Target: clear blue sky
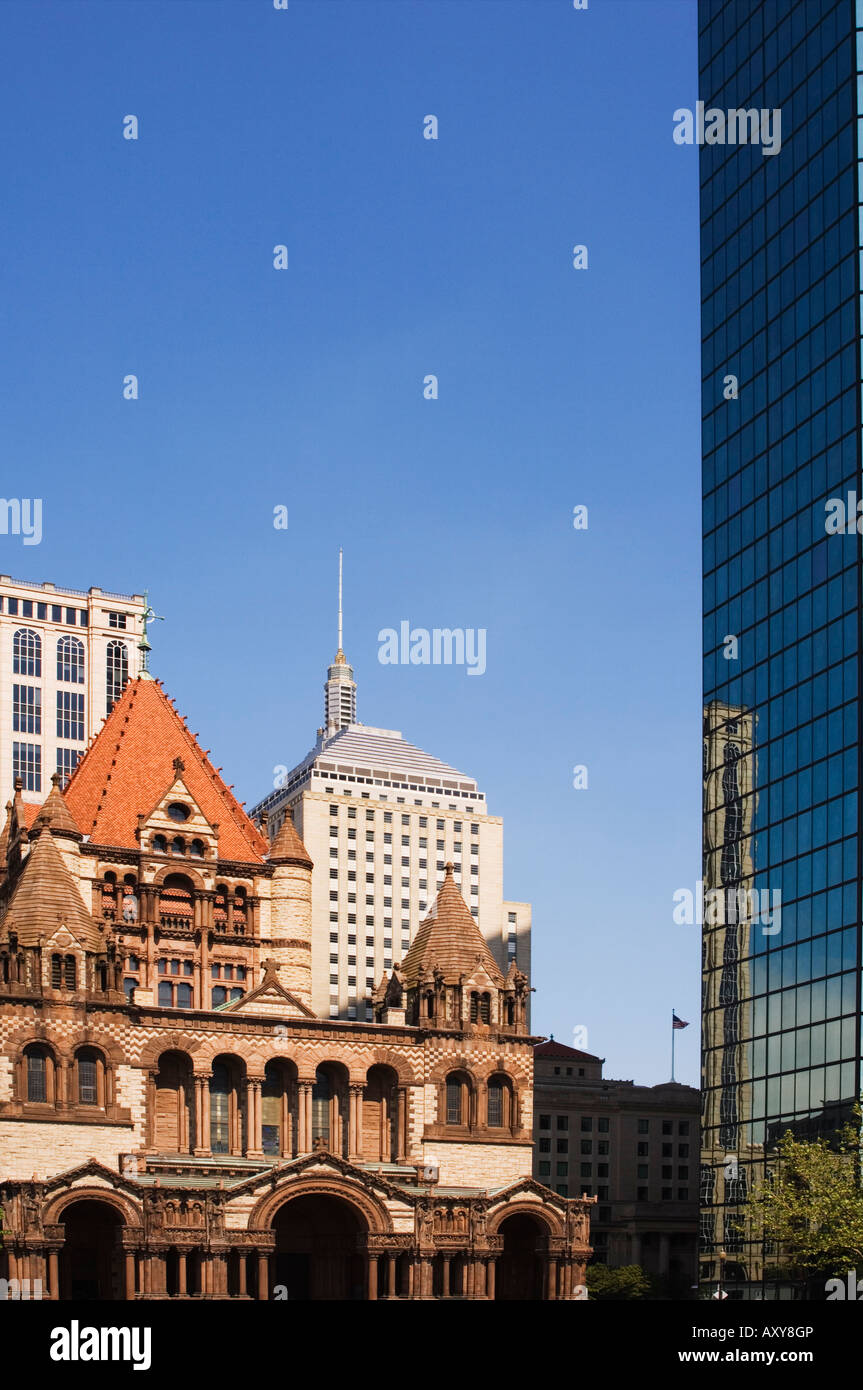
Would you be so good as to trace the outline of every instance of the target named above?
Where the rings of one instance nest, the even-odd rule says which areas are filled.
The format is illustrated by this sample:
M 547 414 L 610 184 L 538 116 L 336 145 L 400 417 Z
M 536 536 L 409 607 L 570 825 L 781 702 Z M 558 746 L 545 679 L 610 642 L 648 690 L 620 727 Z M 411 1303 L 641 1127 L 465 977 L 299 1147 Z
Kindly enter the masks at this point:
M 693 1026 L 678 1036 L 678 1079 L 698 1083 L 699 932 L 672 923 L 672 892 L 695 884 L 700 866 L 700 498 L 697 149 L 673 144 L 672 112 L 697 100 L 696 11 L 690 0 L 591 0 L 586 13 L 557 0 L 293 0 L 285 13 L 263 0 L 6 0 L 0 6 L 2 360 L 0 395 L 5 492 L 44 498 L 42 546 L 0 536 L 3 572 L 65 585 L 149 592 L 164 621 L 154 629 L 153 669 L 249 805 L 271 789 L 274 764 L 296 762 L 313 743 L 335 639 L 336 555 L 346 549 L 345 646 L 358 678 L 360 720 L 390 728 L 477 778 L 505 825 L 505 892 L 534 903 L 535 1028 L 569 1042 L 580 1024 L 612 1077 L 668 1079 L 671 1006 Z M 406 618 L 415 626 L 486 628 L 488 671 L 378 664 L 377 632 Z M 573 244 L 588 244 L 589 271 L 572 270 Z M 572 530 L 572 507 L 589 505 L 589 531 Z M 140 399 L 122 399 L 125 374 L 139 375 Z M 588 765 L 589 790 L 572 790 L 575 763 Z M 422 399 L 425 374 L 439 376 L 439 400 Z M 121 138 L 126 114 L 140 119 L 138 142 Z M 425 115 L 439 117 L 438 142 L 421 138 Z M 288 245 L 289 270 L 273 270 L 275 244 Z M 289 507 L 288 531 L 272 528 L 275 505 Z

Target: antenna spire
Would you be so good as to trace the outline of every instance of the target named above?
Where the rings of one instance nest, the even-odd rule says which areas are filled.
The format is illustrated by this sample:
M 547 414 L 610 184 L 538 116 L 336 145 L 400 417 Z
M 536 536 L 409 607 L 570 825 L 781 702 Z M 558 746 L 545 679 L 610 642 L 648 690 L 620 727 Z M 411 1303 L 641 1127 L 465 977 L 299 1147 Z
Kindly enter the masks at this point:
M 353 670 L 347 661 L 343 649 L 343 552 L 340 546 L 339 552 L 338 635 L 338 648 L 333 662 L 328 669 L 328 676 L 325 686 L 325 715 L 321 733 L 328 738 L 356 722 L 356 687 L 353 677 Z
M 338 651 L 341 652 L 343 647 L 343 623 L 342 600 L 343 551 L 340 546 L 339 553 L 339 592 L 338 615 Z

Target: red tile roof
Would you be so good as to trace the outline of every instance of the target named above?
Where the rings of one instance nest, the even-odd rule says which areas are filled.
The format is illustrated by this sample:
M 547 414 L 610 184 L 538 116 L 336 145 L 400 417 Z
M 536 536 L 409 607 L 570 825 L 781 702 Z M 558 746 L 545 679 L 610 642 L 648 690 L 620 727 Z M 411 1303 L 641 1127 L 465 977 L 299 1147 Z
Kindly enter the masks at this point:
M 600 1063 L 603 1059 L 560 1043 L 552 1038 L 545 1042 L 537 1045 L 534 1049 L 534 1056 L 545 1058 L 564 1058 L 572 1060 Z
M 130 682 L 67 784 L 63 797 L 82 832 L 97 844 L 136 849 L 140 846 L 136 835 L 139 814 L 149 815 L 178 777 L 173 761 L 180 756 L 184 764 L 182 781 L 208 821 L 219 824 L 219 857 L 249 863 L 261 862 L 269 849 L 267 840 L 260 834 L 184 723 L 157 681 L 145 677 Z

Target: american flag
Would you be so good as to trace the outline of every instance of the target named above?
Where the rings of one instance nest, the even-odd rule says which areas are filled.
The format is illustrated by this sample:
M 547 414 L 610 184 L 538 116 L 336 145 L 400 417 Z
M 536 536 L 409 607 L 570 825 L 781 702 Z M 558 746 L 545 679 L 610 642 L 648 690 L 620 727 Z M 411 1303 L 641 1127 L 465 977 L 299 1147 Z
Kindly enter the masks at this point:
M 673 1029 L 683 1029 L 689 1026 L 689 1023 L 680 1019 L 673 1010 Z

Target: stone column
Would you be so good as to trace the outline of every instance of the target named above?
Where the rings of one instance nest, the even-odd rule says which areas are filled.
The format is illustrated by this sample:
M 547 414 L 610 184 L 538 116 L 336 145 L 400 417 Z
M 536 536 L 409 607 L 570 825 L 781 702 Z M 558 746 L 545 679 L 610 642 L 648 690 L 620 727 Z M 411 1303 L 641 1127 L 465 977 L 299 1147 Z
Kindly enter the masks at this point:
M 242 1250 L 238 1252 L 238 1295 L 245 1298 L 247 1294 L 247 1268 L 245 1251 Z
M 358 1160 L 362 1158 L 362 1095 L 363 1088 L 361 1084 L 350 1084 L 349 1089 L 349 1112 L 348 1157 L 352 1160 Z
M 367 1282 L 368 1286 L 367 1301 L 377 1301 L 377 1254 L 369 1254 L 367 1258 Z
M 246 1155 L 250 1157 L 262 1157 L 262 1114 L 261 1097 L 262 1079 L 251 1077 L 246 1081 L 247 1123 L 247 1144 Z
M 447 1253 L 442 1256 L 442 1285 L 441 1296 L 446 1299 L 451 1296 L 450 1282 L 451 1266 L 451 1255 Z
M 397 1258 L 394 1253 L 387 1253 L 387 1297 L 391 1299 L 397 1297 L 396 1282 L 396 1262 Z
M 298 1154 L 303 1154 L 311 1152 L 311 1100 L 312 1082 L 301 1080 L 298 1084 L 298 1125 L 297 1148 Z
M 406 1161 L 408 1150 L 408 1098 L 409 1092 L 407 1086 L 398 1086 L 397 1091 L 397 1100 L 398 1110 L 396 1130 L 397 1138 L 397 1147 L 396 1162 L 402 1162 Z
M 48 1251 L 48 1290 L 49 1298 L 53 1300 L 59 1299 L 59 1265 L 58 1252 L 55 1248 Z
M 187 1295 L 187 1255 L 185 1251 L 178 1251 L 178 1296 L 185 1298 Z
M 210 1106 L 209 1077 L 196 1075 L 194 1079 L 196 1099 L 196 1142 L 194 1153 L 200 1156 L 209 1156 L 211 1152 L 210 1145 Z
M 258 1299 L 265 1301 L 269 1298 L 269 1258 L 267 1252 L 258 1251 Z
M 136 1293 L 135 1264 L 135 1255 L 133 1251 L 127 1250 L 124 1254 L 125 1275 L 124 1280 L 124 1298 L 128 1301 L 133 1301 Z
M 551 1301 L 557 1300 L 557 1259 L 550 1254 L 547 1259 L 546 1272 L 547 1287 L 546 1298 Z
M 489 1300 L 493 1301 L 495 1297 L 495 1267 L 496 1261 L 493 1256 L 488 1260 L 486 1284 L 486 1296 Z

